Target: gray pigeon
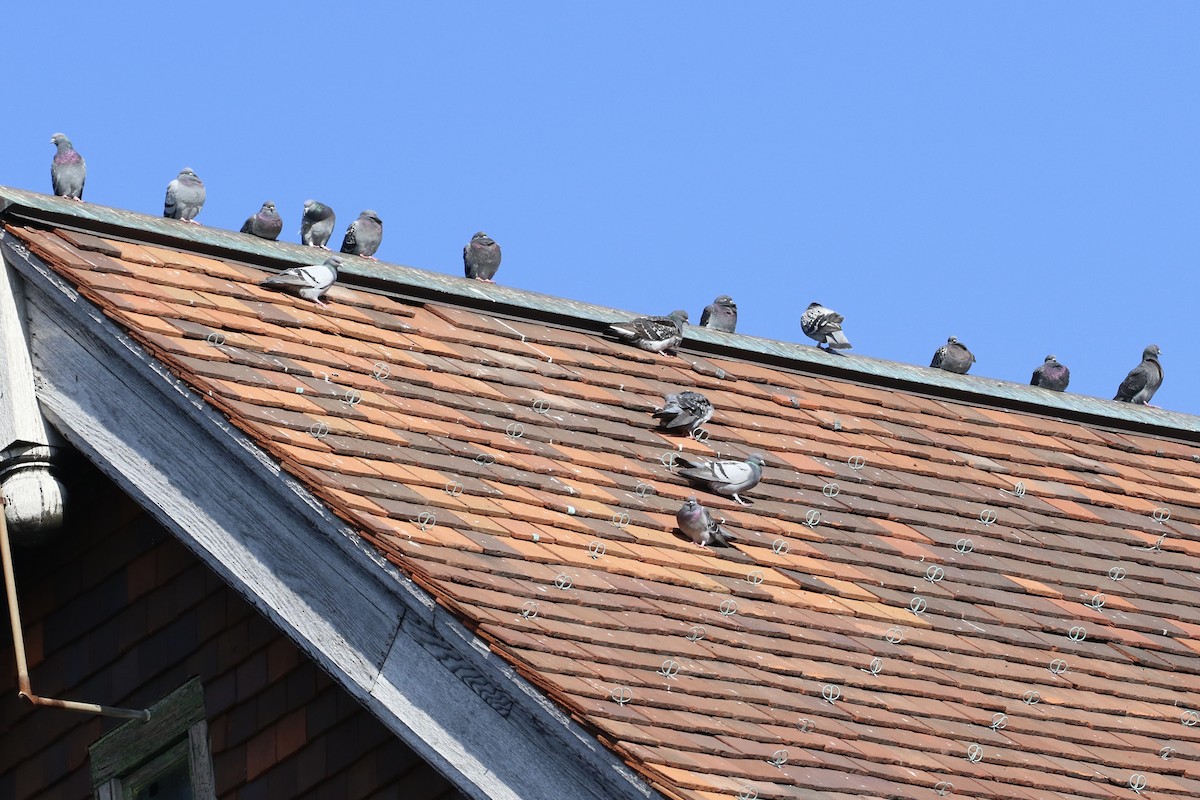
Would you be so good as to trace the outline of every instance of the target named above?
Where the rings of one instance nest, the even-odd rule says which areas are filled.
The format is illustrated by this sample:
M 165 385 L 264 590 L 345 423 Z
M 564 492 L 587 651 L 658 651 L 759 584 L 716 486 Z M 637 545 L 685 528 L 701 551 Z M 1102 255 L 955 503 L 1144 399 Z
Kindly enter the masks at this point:
M 276 240 L 283 228 L 283 222 L 273 202 L 268 200 L 264 202 L 260 210 L 246 220 L 241 229 L 241 233 L 249 233 L 257 237 L 272 240 Z
M 730 333 L 735 331 L 737 320 L 737 306 L 729 295 L 720 295 L 702 311 L 699 326 Z
M 709 545 L 727 547 L 732 539 L 736 538 L 721 526 L 712 516 L 709 510 L 698 503 L 696 497 L 689 497 L 677 512 L 676 517 L 679 528 L 696 544 L 702 547 Z
M 383 231 L 382 221 L 376 212 L 372 210 L 365 210 L 348 226 L 340 249 L 342 253 L 361 256 L 373 259 L 381 243 Z
M 750 505 L 740 498 L 738 494 L 756 486 L 761 479 L 765 461 L 761 455 L 753 454 L 745 462 L 730 460 L 708 461 L 699 460 L 694 461 L 682 456 L 676 456 L 676 462 L 684 467 L 678 473 L 693 483 L 723 496 L 731 497 L 741 505 Z
M 310 199 L 305 201 L 300 233 L 302 243 L 306 245 L 326 248 L 335 226 L 336 219 L 334 211 L 329 207 L 315 200 Z
M 476 232 L 463 250 L 464 271 L 467 278 L 476 279 L 491 283 L 500 265 L 501 259 L 501 250 L 498 244 L 484 232 Z
M 1139 404 L 1148 404 L 1163 381 L 1164 373 L 1158 359 L 1161 352 L 1159 346 L 1153 344 L 1146 347 L 1143 353 L 1142 362 L 1129 373 L 1120 385 L 1114 400 Z
M 344 264 L 341 256 L 330 256 L 321 264 L 287 269 L 261 282 L 261 286 L 297 295 L 302 298 L 313 301 L 322 306 L 327 305 L 320 299 L 338 278 L 338 269 Z
M 950 336 L 945 344 L 938 348 L 931 361 L 931 367 L 959 374 L 966 374 L 975 361 L 975 357 L 964 345 L 959 342 L 955 336 Z
M 1062 392 L 1067 388 L 1070 378 L 1069 369 L 1058 361 L 1055 355 L 1047 355 L 1043 364 L 1037 367 L 1032 374 L 1031 385 L 1055 391 Z
M 819 303 L 813 302 L 808 306 L 801 319 L 801 329 L 810 338 L 818 342 L 818 347 L 824 344 L 826 349 L 850 349 L 852 346 L 842 331 L 843 316 L 823 306 Z
M 609 326 L 610 330 L 619 338 L 644 350 L 657 353 L 670 349 L 680 344 L 683 337 L 682 326 L 688 322 L 687 312 L 683 310 L 675 310 L 665 317 L 652 317 L 638 318 L 625 322 L 614 323 Z
M 164 217 L 190 222 L 197 224 L 194 219 L 200 212 L 205 202 L 206 194 L 204 184 L 190 167 L 185 167 L 175 179 L 171 181 L 167 188 L 164 206 Z
M 653 417 L 660 420 L 660 428 L 669 431 L 680 429 L 687 434 L 691 434 L 713 416 L 714 407 L 705 395 L 691 391 L 686 391 L 676 394 L 665 395 L 665 405 L 654 412 Z
M 86 165 L 84 159 L 74 148 L 68 137 L 62 133 L 54 133 L 50 141 L 58 148 L 52 160 L 51 169 L 52 185 L 55 196 L 81 201 L 86 175 Z

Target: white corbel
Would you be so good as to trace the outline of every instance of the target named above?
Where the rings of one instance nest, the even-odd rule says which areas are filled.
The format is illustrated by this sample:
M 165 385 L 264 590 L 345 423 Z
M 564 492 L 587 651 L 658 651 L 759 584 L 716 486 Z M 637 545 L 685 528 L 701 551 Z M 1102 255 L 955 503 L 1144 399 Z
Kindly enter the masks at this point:
M 22 280 L 7 262 L 0 261 L 0 494 L 4 496 L 6 517 L 11 537 L 19 544 L 31 545 L 45 542 L 61 527 L 64 507 L 64 488 L 50 471 L 56 435 L 45 421 L 38 406 L 29 351 L 28 331 Z

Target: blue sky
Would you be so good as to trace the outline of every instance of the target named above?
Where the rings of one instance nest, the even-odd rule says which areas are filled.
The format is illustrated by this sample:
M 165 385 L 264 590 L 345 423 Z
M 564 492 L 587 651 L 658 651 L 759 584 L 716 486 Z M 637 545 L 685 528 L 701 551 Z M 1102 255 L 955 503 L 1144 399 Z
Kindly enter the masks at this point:
M 1200 343 L 1193 331 L 1194 273 L 1200 254 L 1200 47 L 1200 3 L 603 2 L 589 5 L 557 1 L 516 3 L 208 4 L 14 4 L 5 10 L 6 110 L 0 130 L 0 184 L 49 192 L 50 134 L 64 130 L 89 162 L 86 200 L 159 215 L 166 183 L 185 165 L 193 167 L 209 188 L 202 223 L 234 230 L 268 198 L 286 218 L 284 239 L 296 241 L 302 201 L 313 196 L 336 208 L 340 233 L 362 208 L 375 208 L 386 224 L 381 260 L 461 275 L 461 248 L 475 230 L 487 230 L 504 248 L 503 284 L 646 313 L 688 308 L 694 322 L 713 296 L 728 292 L 740 306 L 739 332 L 800 342 L 799 313 L 813 299 L 841 311 L 856 353 L 921 365 L 953 333 L 979 358 L 971 373 L 1023 382 L 1051 351 L 1072 368 L 1071 391 L 1108 398 L 1149 342 L 1161 344 L 1166 378 L 1154 404 L 1173 410 L 1200 413 Z

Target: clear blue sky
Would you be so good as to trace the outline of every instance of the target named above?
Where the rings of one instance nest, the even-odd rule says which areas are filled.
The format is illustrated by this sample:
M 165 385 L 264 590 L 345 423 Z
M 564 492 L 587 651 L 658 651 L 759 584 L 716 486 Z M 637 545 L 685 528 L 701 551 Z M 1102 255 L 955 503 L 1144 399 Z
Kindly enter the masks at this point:
M 65 131 L 88 161 L 87 201 L 160 215 L 166 183 L 187 164 L 209 187 L 202 223 L 235 230 L 267 198 L 275 200 L 286 220 L 284 238 L 296 242 L 302 201 L 313 196 L 335 207 L 340 234 L 363 207 L 378 210 L 385 224 L 382 260 L 461 275 L 461 248 L 476 229 L 489 232 L 504 248 L 500 283 L 640 312 L 688 308 L 694 322 L 715 294 L 730 293 L 739 305 L 743 333 L 802 342 L 798 315 L 814 298 L 842 312 L 856 353 L 925 365 L 938 344 L 954 333 L 977 354 L 973 374 L 1022 381 L 1051 351 L 1072 368 L 1072 391 L 1109 398 L 1148 342 L 1161 344 L 1166 378 L 1155 405 L 1200 413 L 1200 342 L 1193 328 L 1200 232 L 1200 3 L 613 2 L 554 2 L 320 4 L 11 3 L 5 10 L 6 104 L 0 131 L 0 184 L 49 192 L 50 134 Z

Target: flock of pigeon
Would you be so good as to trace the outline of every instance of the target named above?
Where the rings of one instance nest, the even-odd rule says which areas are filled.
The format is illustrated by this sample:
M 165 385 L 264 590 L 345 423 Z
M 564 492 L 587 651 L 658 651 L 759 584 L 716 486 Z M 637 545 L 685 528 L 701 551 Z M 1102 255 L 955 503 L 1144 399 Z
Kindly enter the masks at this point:
M 752 454 L 745 461 L 692 459 L 677 455 L 678 474 L 697 486 L 747 505 L 739 495 L 755 487 L 761 480 L 765 463 L 762 455 Z M 678 309 L 663 317 L 644 317 L 609 325 L 611 332 L 620 339 L 653 353 L 667 352 L 681 343 L 688 313 Z M 322 298 L 336 280 L 344 258 L 332 254 L 323 263 L 288 269 L 263 281 L 260 285 L 324 305 Z M 664 406 L 653 412 L 662 430 L 691 436 L 715 414 L 713 404 L 700 392 L 688 391 L 666 395 Z M 57 148 L 50 167 L 54 194 L 82 202 L 87 165 L 65 134 L 55 133 L 50 140 Z M 192 169 L 186 168 L 167 186 L 163 217 L 194 223 L 206 200 L 204 184 Z M 677 513 L 679 529 L 698 545 L 728 546 L 735 537 L 694 497 L 689 497 Z M 1131 370 L 1119 387 L 1115 400 L 1147 405 L 1164 379 L 1157 344 L 1146 347 L 1141 364 Z M 853 347 L 842 330 L 844 316 L 814 301 L 804 312 L 800 321 L 802 332 L 831 353 Z M 500 246 L 482 231 L 474 235 L 463 251 L 465 277 L 492 282 L 501 262 Z M 340 253 L 373 258 L 382 241 L 382 221 L 373 210 L 366 210 L 347 228 Z M 329 206 L 314 200 L 305 201 L 300 232 L 302 244 L 326 249 L 335 227 L 335 213 Z M 967 374 L 976 357 L 953 335 L 934 354 L 930 367 L 960 374 Z M 284 224 L 273 202 L 268 201 L 242 225 L 241 232 L 272 241 L 281 234 Z M 703 310 L 699 326 L 734 333 L 737 322 L 737 306 L 729 295 L 721 295 Z M 1069 369 L 1050 354 L 1032 375 L 1031 385 L 1062 392 L 1069 383 Z
M 665 352 L 681 344 L 688 313 L 678 309 L 663 317 L 647 317 L 611 324 L 610 329 L 619 338 L 649 352 Z M 262 286 L 294 294 L 324 306 L 323 296 L 334 283 L 343 264 L 341 256 L 329 256 L 323 263 L 289 269 L 263 281 Z M 51 164 L 52 187 L 57 196 L 82 201 L 87 166 L 66 135 L 57 132 L 50 140 L 57 148 Z M 1142 360 L 1121 382 L 1114 400 L 1147 405 L 1163 381 L 1159 346 L 1151 345 L 1144 349 Z M 191 168 L 185 168 L 168 185 L 164 205 L 164 217 L 195 223 L 206 198 L 204 184 Z M 802 331 L 829 353 L 853 347 L 842 330 L 844 316 L 814 301 L 804 312 L 800 321 Z M 383 223 L 376 212 L 366 209 L 346 229 L 340 252 L 373 259 L 382 241 Z M 476 233 L 463 249 L 464 273 L 469 278 L 491 282 L 501 263 L 501 247 L 484 232 Z M 335 227 L 335 213 L 329 206 L 314 200 L 306 200 L 301 223 L 301 243 L 325 249 Z M 967 374 L 976 357 L 953 335 L 935 353 L 929 366 L 959 374 Z M 737 321 L 737 306 L 729 295 L 721 295 L 703 310 L 699 326 L 734 333 Z M 242 225 L 241 232 L 274 241 L 282 232 L 283 222 L 273 202 L 268 201 Z M 1051 354 L 1032 374 L 1031 385 L 1059 392 L 1066 390 L 1071 373 Z

